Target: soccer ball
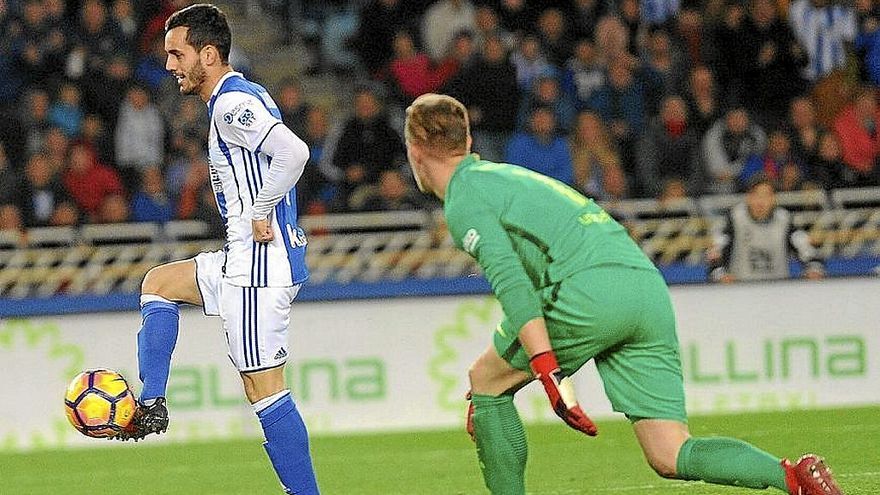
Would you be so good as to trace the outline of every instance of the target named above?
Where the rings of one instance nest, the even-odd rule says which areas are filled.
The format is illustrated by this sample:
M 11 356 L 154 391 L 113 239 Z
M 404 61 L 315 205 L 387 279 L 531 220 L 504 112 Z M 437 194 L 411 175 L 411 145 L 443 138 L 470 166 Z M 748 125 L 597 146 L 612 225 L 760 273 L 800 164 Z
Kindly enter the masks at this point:
M 82 372 L 73 379 L 67 388 L 65 396 L 65 409 L 67 418 L 74 427 L 86 436 L 100 438 L 112 437 L 130 423 L 136 408 L 136 401 L 125 379 L 118 372 L 106 369 L 93 369 Z

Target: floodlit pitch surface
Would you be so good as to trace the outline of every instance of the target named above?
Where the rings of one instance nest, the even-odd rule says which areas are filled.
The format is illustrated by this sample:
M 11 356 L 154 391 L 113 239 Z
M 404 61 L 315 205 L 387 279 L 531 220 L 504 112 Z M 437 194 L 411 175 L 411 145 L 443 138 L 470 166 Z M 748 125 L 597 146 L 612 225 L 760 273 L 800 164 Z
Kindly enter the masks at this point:
M 253 440 L 216 443 L 151 446 L 149 441 L 110 448 L 0 455 L 0 494 L 68 494 L 118 493 L 127 495 L 198 494 L 281 494 L 259 441 Z M 485 494 L 473 445 L 463 430 L 323 437 L 312 439 L 312 450 L 322 493 L 352 495 Z M 530 445 L 527 477 L 528 493 L 538 495 L 591 494 L 730 495 L 779 492 L 762 492 L 690 482 L 669 481 L 659 478 L 646 466 L 627 421 L 599 421 L 600 436 L 588 438 L 560 425 L 534 425 L 527 428 Z M 847 495 L 880 494 L 880 407 L 699 417 L 691 418 L 691 431 L 698 436 L 735 436 L 755 444 L 775 454 L 796 457 L 802 453 L 815 451 L 826 457 Z

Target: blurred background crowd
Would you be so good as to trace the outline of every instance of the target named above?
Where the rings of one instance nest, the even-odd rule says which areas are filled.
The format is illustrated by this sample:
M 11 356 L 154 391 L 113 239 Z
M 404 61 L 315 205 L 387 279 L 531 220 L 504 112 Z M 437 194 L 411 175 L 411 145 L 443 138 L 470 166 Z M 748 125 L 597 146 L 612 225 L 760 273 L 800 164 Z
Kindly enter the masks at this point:
M 278 48 L 295 47 L 299 56 L 282 64 L 287 77 L 262 80 L 268 54 L 233 49 L 231 65 L 269 88 L 287 123 L 311 148 L 310 162 L 298 187 L 298 203 L 304 213 L 404 210 L 422 207 L 430 201 L 415 189 L 407 167 L 401 131 L 404 110 L 412 99 L 426 92 L 447 92 L 470 108 L 475 150 L 487 159 L 522 165 L 559 179 L 599 201 L 652 197 L 663 200 L 742 191 L 756 175 L 767 176 L 779 191 L 880 185 L 880 115 L 876 88 L 880 81 L 880 5 L 870 0 L 841 1 L 817 0 L 324 0 L 219 2 L 248 26 L 264 26 Z M 175 81 L 164 71 L 164 21 L 172 11 L 194 2 L 182 0 L 0 0 L 0 230 L 34 226 L 201 219 L 222 230 L 209 184 L 205 148 L 208 116 L 200 99 L 179 96 Z M 306 88 L 327 80 L 336 81 L 331 98 L 317 96 Z M 232 18 L 234 41 L 242 25 Z

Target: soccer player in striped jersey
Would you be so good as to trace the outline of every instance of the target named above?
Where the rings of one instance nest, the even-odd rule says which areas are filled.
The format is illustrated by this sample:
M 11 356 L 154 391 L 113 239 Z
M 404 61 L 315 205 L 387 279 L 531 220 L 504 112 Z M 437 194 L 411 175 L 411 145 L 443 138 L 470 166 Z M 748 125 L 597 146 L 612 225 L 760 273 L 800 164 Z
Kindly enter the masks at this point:
M 227 242 L 222 251 L 201 253 L 194 258 L 158 266 L 148 271 L 141 289 L 142 327 L 138 334 L 138 363 L 143 387 L 132 425 L 118 436 L 121 440 L 138 439 L 167 430 L 168 414 L 164 399 L 172 352 L 178 336 L 179 302 L 202 306 L 206 315 L 221 317 L 230 357 L 242 377 L 245 393 L 262 425 L 268 456 L 286 492 L 304 495 L 319 493 L 310 457 L 307 430 L 285 384 L 283 369 L 288 356 L 287 333 L 291 304 L 308 275 L 304 260 L 307 237 L 297 225 L 295 187 L 310 153 L 306 144 L 282 123 L 279 109 L 264 88 L 233 71 L 228 62 L 232 36 L 224 13 L 212 4 L 196 4 L 173 13 L 166 22 L 165 47 L 167 54 L 166 68 L 176 77 L 181 94 L 196 95 L 206 103 L 209 116 L 209 152 L 210 176 L 220 215 L 226 220 Z

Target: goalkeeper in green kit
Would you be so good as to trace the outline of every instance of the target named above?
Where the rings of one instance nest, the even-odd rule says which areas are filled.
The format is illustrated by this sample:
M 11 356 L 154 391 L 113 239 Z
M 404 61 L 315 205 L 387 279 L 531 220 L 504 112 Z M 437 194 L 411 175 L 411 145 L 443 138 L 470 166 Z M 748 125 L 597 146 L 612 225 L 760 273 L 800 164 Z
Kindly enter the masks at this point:
M 542 383 L 554 412 L 572 428 L 594 437 L 598 429 L 577 403 L 569 376 L 593 358 L 613 409 L 628 416 L 648 463 L 662 477 L 755 488 L 773 487 L 794 495 L 834 495 L 842 493 L 821 457 L 808 453 L 794 464 L 734 438 L 692 438 L 688 432 L 683 384 L 673 310 L 664 280 L 623 228 L 591 200 L 558 181 L 517 166 L 485 161 L 470 153 L 471 141 L 467 112 L 462 104 L 450 96 L 430 94 L 417 98 L 407 110 L 405 133 L 409 161 L 420 189 L 441 199 L 453 242 L 479 262 L 506 316 L 496 329 L 493 343 L 470 368 L 471 400 L 468 413 L 468 429 L 474 437 L 485 484 L 493 494 L 514 495 L 525 494 L 526 440 L 523 426 L 513 402 L 513 394 L 534 378 Z

